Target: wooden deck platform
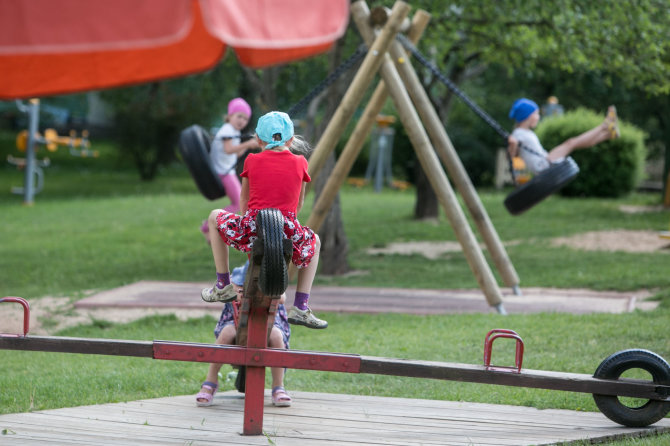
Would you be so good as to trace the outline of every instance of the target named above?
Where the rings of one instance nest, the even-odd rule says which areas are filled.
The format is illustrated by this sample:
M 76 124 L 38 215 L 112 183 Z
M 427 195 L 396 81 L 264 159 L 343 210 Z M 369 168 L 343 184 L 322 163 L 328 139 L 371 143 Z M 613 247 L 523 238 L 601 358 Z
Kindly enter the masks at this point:
M 269 391 L 266 389 L 264 424 L 264 436 L 242 436 L 244 396 L 233 390 L 216 395 L 215 405 L 205 408 L 195 407 L 193 395 L 4 415 L 0 416 L 0 443 L 5 446 L 60 445 L 274 445 L 280 446 L 357 445 L 489 445 L 494 446 L 563 444 L 582 439 L 598 440 L 651 435 L 661 432 L 670 432 L 670 419 L 666 418 L 648 428 L 626 428 L 613 423 L 601 414 L 561 410 L 540 410 L 524 407 L 458 402 L 298 392 L 291 392 L 295 403 L 289 408 L 276 408 L 271 405 Z

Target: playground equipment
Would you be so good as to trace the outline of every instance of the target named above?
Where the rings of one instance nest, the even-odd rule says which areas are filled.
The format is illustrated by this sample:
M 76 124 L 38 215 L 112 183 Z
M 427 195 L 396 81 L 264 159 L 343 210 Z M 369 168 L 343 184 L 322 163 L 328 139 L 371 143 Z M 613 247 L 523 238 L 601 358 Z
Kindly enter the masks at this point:
M 147 357 L 156 359 L 229 364 L 244 368 L 244 391 L 245 395 L 243 435 L 263 435 L 265 367 L 281 367 L 320 371 L 376 374 L 435 379 L 591 393 L 600 411 L 612 421 L 626 426 L 641 427 L 655 423 L 670 412 L 670 366 L 664 359 L 650 351 L 634 349 L 615 353 L 602 362 L 593 375 L 522 369 L 524 349 L 522 338 L 513 330 L 495 329 L 487 333 L 484 344 L 484 365 L 478 365 L 372 357 L 353 354 L 285 350 L 267 348 L 268 336 L 273 322 L 279 295 L 267 295 L 264 291 L 282 294 L 286 284 L 286 248 L 277 236 L 284 223 L 275 218 L 276 210 L 262 210 L 258 220 L 260 240 L 253 248 L 240 311 L 236 346 L 165 341 L 134 341 L 82 338 L 28 336 L 29 304 L 24 298 L 4 297 L 0 302 L 18 302 L 24 309 L 23 334 L 0 334 L 0 349 Z M 513 339 L 516 343 L 515 367 L 491 365 L 493 342 L 501 338 Z M 652 381 L 622 378 L 622 374 L 633 369 L 643 369 L 651 375 Z M 641 405 L 628 406 L 618 397 L 632 397 L 648 400 Z
M 365 176 L 365 181 L 370 181 L 374 171 L 374 188 L 376 192 L 380 192 L 385 181 L 389 186 L 393 185 L 391 163 L 394 129 L 390 126 L 396 119 L 392 116 L 379 115 L 376 119 L 377 126 L 371 135 L 370 152 L 370 157 Z
M 20 132 L 16 138 L 16 146 L 18 150 L 25 153 L 25 158 L 17 158 L 9 155 L 7 161 L 20 169 L 24 169 L 24 187 L 12 187 L 12 193 L 24 195 L 24 205 L 32 205 L 34 201 L 34 195 L 42 190 L 44 183 L 44 172 L 42 168 L 50 165 L 50 159 L 36 160 L 36 144 L 43 144 L 48 152 L 55 152 L 59 146 L 68 146 L 71 155 L 81 157 L 97 157 L 99 153 L 91 149 L 87 130 L 82 131 L 81 137 L 77 137 L 74 130 L 70 131 L 69 137 L 61 136 L 53 129 L 46 129 L 43 136 L 37 131 L 39 124 L 39 99 L 30 99 L 27 106 L 20 101 L 16 101 L 17 106 L 21 112 L 27 113 L 29 117 L 29 128 Z
M 402 2 L 397 2 L 390 14 L 383 8 L 373 18 L 364 1 L 356 1 L 351 6 L 352 15 L 369 48 L 339 105 L 309 159 L 309 173 L 313 180 L 319 173 L 329 155 L 335 148 L 346 126 L 378 70 L 383 78 L 364 111 L 335 165 L 313 208 L 306 225 L 318 232 L 341 187 L 379 116 L 387 96 L 391 96 L 412 144 L 462 247 L 467 260 L 489 304 L 502 314 L 506 314 L 499 288 L 445 173 L 440 166 L 440 158 L 449 172 L 469 211 L 503 280 L 516 294 L 520 296 L 519 278 L 439 118 L 408 59 L 402 47 L 394 38 L 405 25 L 409 6 Z M 192 126 L 182 132 L 180 149 L 198 187 L 206 197 L 220 197 L 223 193 L 214 175 L 209 172 L 208 142 L 204 136 L 205 132 Z M 411 39 L 418 40 L 426 26 L 430 16 L 424 11 L 417 11 L 408 31 Z M 360 58 L 360 48 L 314 90 L 320 91 Z M 383 26 L 378 35 L 373 27 Z M 316 92 L 311 92 L 305 97 L 312 97 Z M 420 117 L 424 121 L 426 128 L 421 124 Z M 307 104 L 304 99 L 298 104 Z
M 506 208 L 513 215 L 518 215 L 524 212 L 559 190 L 575 178 L 579 172 L 577 164 L 569 157 L 562 161 L 539 173 L 528 182 L 517 182 L 515 176 L 515 170 L 512 157 L 508 155 L 510 169 L 514 182 L 521 185 L 507 196 L 504 202 Z M 420 52 L 412 42 L 400 33 L 397 38 L 407 50 L 421 63 L 426 67 L 451 91 L 503 138 L 506 144 L 509 135 L 507 131 L 463 92 Z M 520 144 L 520 150 L 525 150 L 537 156 L 544 156 L 525 146 Z

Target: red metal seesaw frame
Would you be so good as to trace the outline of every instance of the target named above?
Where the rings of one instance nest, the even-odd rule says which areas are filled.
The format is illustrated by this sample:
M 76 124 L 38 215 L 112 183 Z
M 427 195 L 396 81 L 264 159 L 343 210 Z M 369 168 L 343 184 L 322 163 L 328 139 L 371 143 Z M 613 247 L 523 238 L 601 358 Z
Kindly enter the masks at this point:
M 264 347 L 205 344 L 165 341 L 143 341 L 56 337 L 28 336 L 29 307 L 24 298 L 0 298 L 0 302 L 17 302 L 24 306 L 24 336 L 13 334 L 0 334 L 0 349 L 145 357 L 157 359 L 202 362 L 214 362 L 247 366 L 243 435 L 262 435 L 265 367 L 283 367 L 309 370 L 375 374 L 525 387 L 631 397 L 670 402 L 670 386 L 643 380 L 626 379 L 608 380 L 595 378 L 591 375 L 526 369 L 521 373 L 522 343 L 520 337 L 510 330 L 498 329 L 489 332 L 485 344 L 485 362 L 490 361 L 492 341 L 500 336 L 517 339 L 517 368 L 493 367 L 489 364 L 481 365 L 384 358 L 346 354 L 274 349 L 265 348 L 268 312 L 250 310 L 248 325 L 250 343 L 262 343 Z

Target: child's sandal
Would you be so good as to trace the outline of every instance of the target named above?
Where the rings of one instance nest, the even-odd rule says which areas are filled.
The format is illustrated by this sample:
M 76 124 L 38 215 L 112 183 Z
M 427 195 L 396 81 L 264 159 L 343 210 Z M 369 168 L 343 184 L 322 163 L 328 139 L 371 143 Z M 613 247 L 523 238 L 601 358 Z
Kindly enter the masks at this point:
M 618 124 L 618 118 L 615 105 L 610 105 L 608 109 L 607 117 L 606 118 L 608 122 L 608 129 L 610 132 L 610 139 L 615 139 L 620 137 L 620 132 Z
M 281 407 L 288 407 L 292 405 L 292 400 L 290 396 L 286 392 L 284 388 L 280 386 L 272 388 L 272 402 L 274 406 Z
M 212 382 L 206 381 L 201 385 L 201 390 L 196 396 L 196 402 L 197 406 L 202 407 L 211 406 L 213 403 L 213 399 L 216 392 L 218 388 L 218 384 Z

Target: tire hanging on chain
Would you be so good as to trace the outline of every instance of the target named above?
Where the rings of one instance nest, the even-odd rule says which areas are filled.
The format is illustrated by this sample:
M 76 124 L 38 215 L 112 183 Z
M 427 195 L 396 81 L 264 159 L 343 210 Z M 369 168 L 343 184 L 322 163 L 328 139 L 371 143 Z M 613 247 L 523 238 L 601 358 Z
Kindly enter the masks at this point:
M 208 132 L 202 127 L 197 125 L 193 125 L 181 131 L 179 143 L 179 147 L 182 158 L 186 164 L 201 194 L 211 201 L 226 196 L 225 190 L 219 177 L 214 170 L 210 158 L 210 138 Z
M 519 215 L 534 206 L 572 181 L 579 172 L 579 168 L 572 158 L 568 157 L 564 160 L 553 164 L 548 168 L 535 175 L 530 181 L 519 187 L 509 194 L 504 201 L 504 205 L 512 215 Z M 398 34 L 397 38 L 400 42 L 417 60 L 431 71 L 440 81 L 493 129 L 507 142 L 509 134 L 505 129 L 466 95 L 431 62 L 423 55 L 409 39 L 402 34 Z M 511 158 L 507 152 L 509 167 L 513 180 L 516 182 Z M 530 151 L 538 156 L 544 156 L 522 146 L 521 149 Z

